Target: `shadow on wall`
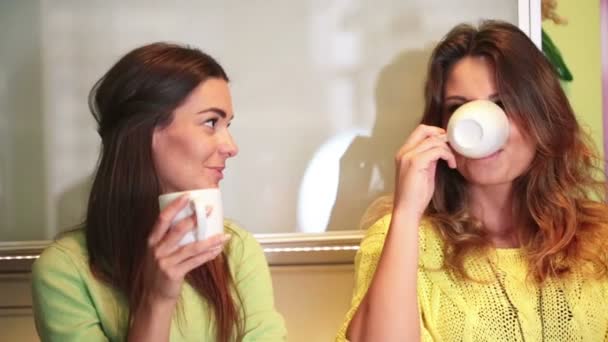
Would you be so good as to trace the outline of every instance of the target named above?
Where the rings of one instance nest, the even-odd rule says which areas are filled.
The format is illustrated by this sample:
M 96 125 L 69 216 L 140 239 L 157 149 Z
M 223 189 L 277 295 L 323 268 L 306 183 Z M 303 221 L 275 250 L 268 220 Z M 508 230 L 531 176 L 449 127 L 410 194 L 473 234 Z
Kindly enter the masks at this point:
M 79 181 L 68 187 L 66 191 L 62 192 L 58 199 L 56 209 L 56 231 L 59 233 L 76 228 L 84 222 L 85 218 L 90 190 L 92 185 L 93 177 L 91 176 Z
M 340 159 L 340 169 L 336 198 L 326 230 L 346 230 L 359 229 L 362 216 L 369 205 L 379 196 L 393 191 L 394 181 L 394 155 L 410 133 L 418 124 L 422 116 L 424 105 L 423 91 L 427 65 L 432 49 L 432 47 L 421 50 L 410 50 L 402 52 L 381 70 L 376 83 L 375 92 L 376 119 L 370 136 L 356 136 Z
M 0 241 L 18 241 L 38 239 L 43 235 L 46 221 L 45 207 L 48 185 L 46 181 L 45 138 L 43 123 L 43 104 L 37 100 L 42 98 L 41 76 L 42 72 L 41 47 L 40 8 L 36 1 L 15 2 L 5 1 L 0 3 L 0 21 L 3 25 L 0 36 L 3 47 L 0 52 L 0 67 L 3 79 L 0 110 L 1 121 L 3 126 L 0 130 L 0 162 L 3 202 L 0 208 Z

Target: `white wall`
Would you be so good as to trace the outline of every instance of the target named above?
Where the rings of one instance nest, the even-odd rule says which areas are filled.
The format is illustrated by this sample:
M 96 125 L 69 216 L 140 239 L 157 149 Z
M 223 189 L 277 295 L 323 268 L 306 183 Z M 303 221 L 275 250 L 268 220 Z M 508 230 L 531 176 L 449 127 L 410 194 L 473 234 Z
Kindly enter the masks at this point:
M 220 1 L 182 0 L 173 2 L 141 0 L 131 1 L 24 0 L 0 3 L 0 23 L 10 28 L 0 30 L 0 100 L 1 136 L 0 159 L 0 240 L 44 239 L 81 220 L 90 176 L 97 158 L 98 140 L 85 98 L 94 81 L 128 50 L 145 43 L 160 40 L 184 42 L 200 47 L 218 58 L 231 76 L 236 118 L 232 129 L 240 149 L 239 157 L 229 162 L 224 187 L 225 213 L 255 233 L 356 229 L 361 213 L 373 198 L 393 188 L 393 154 L 419 119 L 422 109 L 422 82 L 429 52 L 434 43 L 456 23 L 493 17 L 517 23 L 517 1 L 462 0 L 456 1 L 430 0 L 312 0 Z

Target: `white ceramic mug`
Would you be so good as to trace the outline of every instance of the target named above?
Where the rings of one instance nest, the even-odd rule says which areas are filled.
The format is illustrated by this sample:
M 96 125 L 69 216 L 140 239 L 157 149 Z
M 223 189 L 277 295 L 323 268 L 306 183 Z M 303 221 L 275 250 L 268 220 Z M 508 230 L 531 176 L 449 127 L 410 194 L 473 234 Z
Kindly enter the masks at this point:
M 492 101 L 484 100 L 476 100 L 465 103 L 454 112 L 449 121 L 447 128 L 447 138 L 452 148 L 460 154 L 467 157 L 476 159 L 490 156 L 504 146 L 509 134 L 509 122 L 507 117 L 503 110 Z
M 223 210 L 221 198 L 221 191 L 217 188 L 210 188 L 163 194 L 159 196 L 159 204 L 161 210 L 173 201 L 182 195 L 187 194 L 191 203 L 180 211 L 175 217 L 172 224 L 195 213 L 197 224 L 195 228 L 184 236 L 179 244 L 180 246 L 197 241 L 206 239 L 213 235 L 223 233 L 224 229 L 223 218 Z

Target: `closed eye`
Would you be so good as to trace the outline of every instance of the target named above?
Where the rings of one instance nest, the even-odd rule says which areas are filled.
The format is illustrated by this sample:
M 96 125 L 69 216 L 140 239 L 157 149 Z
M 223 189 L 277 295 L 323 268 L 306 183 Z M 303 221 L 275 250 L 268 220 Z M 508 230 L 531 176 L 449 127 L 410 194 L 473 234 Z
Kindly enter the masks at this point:
M 461 103 L 455 103 L 448 105 L 446 108 L 446 114 L 452 114 L 463 104 Z

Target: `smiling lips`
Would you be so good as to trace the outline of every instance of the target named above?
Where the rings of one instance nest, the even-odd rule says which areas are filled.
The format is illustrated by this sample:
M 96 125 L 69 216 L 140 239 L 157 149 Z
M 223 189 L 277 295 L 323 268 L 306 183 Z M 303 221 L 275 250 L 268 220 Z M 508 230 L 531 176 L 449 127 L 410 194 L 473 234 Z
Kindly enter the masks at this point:
M 500 154 L 503 150 L 504 149 L 501 149 L 488 156 L 478 159 L 479 160 L 488 160 L 493 158 Z
M 223 171 L 225 167 L 223 166 L 220 166 L 216 167 L 207 167 L 215 172 L 218 177 L 218 179 L 223 179 Z

